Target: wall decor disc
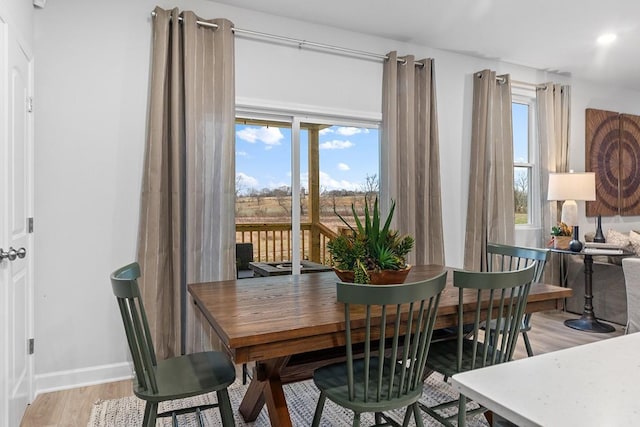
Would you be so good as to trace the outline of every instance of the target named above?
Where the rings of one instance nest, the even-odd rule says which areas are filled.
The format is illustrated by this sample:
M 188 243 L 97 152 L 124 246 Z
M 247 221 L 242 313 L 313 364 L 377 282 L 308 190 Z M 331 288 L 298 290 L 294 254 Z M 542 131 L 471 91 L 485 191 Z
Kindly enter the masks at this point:
M 587 216 L 595 216 L 599 214 L 605 216 L 611 216 L 619 214 L 620 186 L 619 178 L 620 160 L 620 128 L 619 113 L 592 109 L 587 109 L 585 122 L 586 144 L 586 171 L 595 172 L 596 180 L 596 201 L 586 203 Z

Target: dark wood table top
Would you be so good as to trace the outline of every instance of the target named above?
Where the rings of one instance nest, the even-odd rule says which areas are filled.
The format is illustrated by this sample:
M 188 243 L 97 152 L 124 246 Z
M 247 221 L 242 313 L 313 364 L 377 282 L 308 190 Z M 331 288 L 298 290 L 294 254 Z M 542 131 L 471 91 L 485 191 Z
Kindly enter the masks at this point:
M 344 306 L 337 301 L 336 292 L 337 277 L 333 271 L 292 276 L 276 276 L 193 284 L 188 285 L 188 290 L 201 311 L 215 331 L 236 363 L 265 360 L 312 351 L 336 347 L 344 344 Z M 410 282 L 432 277 L 445 270 L 449 270 L 447 286 L 441 298 L 436 328 L 456 326 L 457 320 L 458 293 L 452 284 L 452 269 L 435 265 L 413 266 L 406 281 Z M 563 287 L 541 284 L 533 284 L 527 306 L 527 312 L 556 309 L 556 300 L 571 296 L 571 290 Z

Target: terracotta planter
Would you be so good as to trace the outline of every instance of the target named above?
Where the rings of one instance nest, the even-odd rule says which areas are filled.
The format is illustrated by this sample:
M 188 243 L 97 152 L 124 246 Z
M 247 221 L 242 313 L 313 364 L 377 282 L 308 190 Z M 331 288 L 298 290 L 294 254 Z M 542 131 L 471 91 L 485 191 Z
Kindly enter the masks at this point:
M 406 269 L 397 270 L 368 271 L 371 284 L 381 285 L 392 284 L 400 284 L 404 282 L 411 269 L 412 265 L 407 265 Z M 354 277 L 354 272 L 352 271 L 339 270 L 334 268 L 335 273 L 342 282 L 353 283 Z
M 569 244 L 573 237 L 569 236 L 554 236 L 553 239 L 553 247 L 556 249 L 568 250 L 569 248 Z

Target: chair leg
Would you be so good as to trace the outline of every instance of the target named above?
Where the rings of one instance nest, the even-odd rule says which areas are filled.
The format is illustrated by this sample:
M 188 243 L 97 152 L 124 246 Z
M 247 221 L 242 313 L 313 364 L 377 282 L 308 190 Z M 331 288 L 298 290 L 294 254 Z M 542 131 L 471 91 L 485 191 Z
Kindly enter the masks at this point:
M 374 420 L 376 424 L 381 424 L 383 422 L 383 418 L 381 413 L 380 412 L 376 412 L 374 415 Z
M 216 392 L 220 411 L 221 415 L 222 425 L 225 427 L 235 427 L 235 422 L 233 414 L 227 389 L 226 388 Z
M 533 353 L 531 345 L 527 332 L 522 332 L 522 334 L 524 341 L 528 357 L 532 357 L 533 355 Z
M 320 421 L 326 399 L 326 395 L 322 392 L 321 391 L 318 401 L 314 415 L 314 417 L 312 423 L 312 427 L 317 427 L 320 425 Z
M 148 425 L 151 407 L 152 403 L 147 401 L 145 405 L 144 415 L 143 420 L 142 426 L 145 427 L 149 426 Z
M 157 415 L 158 405 L 159 404 L 147 401 L 145 407 L 145 411 L 143 421 L 143 427 L 155 427 Z
M 355 427 L 360 427 L 361 421 L 360 416 L 361 418 L 361 414 L 359 413 L 354 413 L 354 416 L 352 426 Z
M 408 408 L 407 412 L 412 409 L 413 411 L 416 427 L 424 427 L 424 424 L 421 410 L 418 403 L 416 402 L 409 408 Z M 408 417 L 407 419 L 407 423 L 409 421 Z

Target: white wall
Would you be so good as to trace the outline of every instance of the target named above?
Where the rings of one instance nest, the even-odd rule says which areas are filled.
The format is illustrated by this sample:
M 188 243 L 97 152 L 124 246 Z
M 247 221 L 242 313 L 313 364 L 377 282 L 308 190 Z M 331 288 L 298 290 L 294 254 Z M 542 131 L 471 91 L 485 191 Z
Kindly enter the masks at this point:
M 35 47 L 37 64 L 36 77 L 36 246 L 39 255 L 36 268 L 36 371 L 39 390 L 64 387 L 127 374 L 127 353 L 121 325 L 108 280 L 109 272 L 135 258 L 141 170 L 143 160 L 150 47 L 150 13 L 155 5 L 193 10 L 203 18 L 226 17 L 238 27 L 380 53 L 392 50 L 435 58 L 441 155 L 443 208 L 447 264 L 462 266 L 469 154 L 471 103 L 471 73 L 488 67 L 512 75 L 514 80 L 534 82 L 553 80 L 572 84 L 571 164 L 577 170 L 584 170 L 584 108 L 591 107 L 640 114 L 640 93 L 595 86 L 528 68 L 307 24 L 200 0 L 167 2 L 153 0 L 94 2 L 79 0 L 56 0 L 36 12 Z M 262 106 L 283 106 L 373 118 L 380 117 L 382 63 L 274 45 L 238 37 L 236 43 L 237 101 Z

